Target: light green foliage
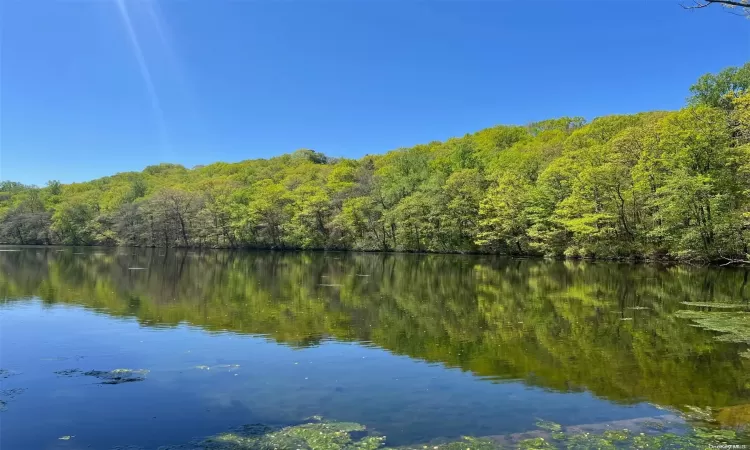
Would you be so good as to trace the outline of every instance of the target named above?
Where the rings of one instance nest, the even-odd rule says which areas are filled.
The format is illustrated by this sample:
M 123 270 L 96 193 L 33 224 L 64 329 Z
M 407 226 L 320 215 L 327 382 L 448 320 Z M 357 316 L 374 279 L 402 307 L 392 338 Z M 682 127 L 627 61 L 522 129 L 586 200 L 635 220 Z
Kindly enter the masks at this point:
M 696 84 L 692 86 L 690 90 L 692 94 L 690 98 L 690 102 L 696 104 L 705 104 L 716 107 L 721 107 L 725 108 L 730 107 L 734 97 L 741 95 L 750 88 L 750 63 L 738 68 L 734 67 L 723 70 L 717 74 L 707 74 L 700 77 Z
M 352 160 L 331 158 L 307 148 L 267 160 L 220 163 L 189 169 L 172 163 L 149 166 L 140 173 L 122 173 L 84 183 L 64 185 L 52 180 L 43 189 L 10 182 L 0 183 L 0 242 L 19 244 L 118 245 L 137 246 L 387 250 L 391 251 L 474 252 L 602 258 L 673 258 L 708 261 L 750 259 L 750 120 L 750 64 L 702 77 L 693 88 L 689 106 L 679 111 L 605 116 L 586 124 L 583 119 L 566 117 L 519 126 L 496 126 L 460 137 Z

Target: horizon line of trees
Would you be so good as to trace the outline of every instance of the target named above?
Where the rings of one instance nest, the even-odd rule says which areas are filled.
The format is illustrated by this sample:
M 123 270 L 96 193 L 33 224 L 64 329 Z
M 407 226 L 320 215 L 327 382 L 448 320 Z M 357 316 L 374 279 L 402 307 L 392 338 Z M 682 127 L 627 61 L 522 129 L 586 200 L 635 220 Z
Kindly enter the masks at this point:
M 687 107 L 677 111 L 604 116 L 587 123 L 583 118 L 565 117 L 519 126 L 497 126 L 457 138 L 355 159 L 335 159 L 307 149 L 269 159 L 215 164 L 188 169 L 178 164 L 161 164 L 83 183 L 62 184 L 55 180 L 41 188 L 8 181 L 0 182 L 0 242 L 10 244 L 119 245 L 128 246 L 299 249 L 335 249 L 434 252 L 470 252 L 600 258 L 667 258 L 697 260 L 750 259 L 750 63 L 701 77 L 692 88 Z

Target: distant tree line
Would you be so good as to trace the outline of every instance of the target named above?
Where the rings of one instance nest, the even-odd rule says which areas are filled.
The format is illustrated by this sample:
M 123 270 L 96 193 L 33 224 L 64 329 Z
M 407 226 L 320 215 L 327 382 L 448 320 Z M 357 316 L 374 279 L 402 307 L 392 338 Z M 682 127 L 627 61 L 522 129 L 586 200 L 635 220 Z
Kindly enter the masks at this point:
M 583 119 L 566 117 L 520 126 L 496 126 L 462 137 L 355 159 L 334 159 L 308 149 L 266 160 L 211 164 L 190 170 L 175 164 L 162 164 L 83 183 L 63 184 L 53 181 L 40 188 L 7 181 L 0 183 L 0 242 L 18 244 L 115 245 L 131 246 L 381 250 L 386 251 L 471 252 L 605 258 L 747 259 L 750 227 L 750 64 L 701 77 L 691 90 L 688 106 L 678 111 L 605 116 L 586 123 Z

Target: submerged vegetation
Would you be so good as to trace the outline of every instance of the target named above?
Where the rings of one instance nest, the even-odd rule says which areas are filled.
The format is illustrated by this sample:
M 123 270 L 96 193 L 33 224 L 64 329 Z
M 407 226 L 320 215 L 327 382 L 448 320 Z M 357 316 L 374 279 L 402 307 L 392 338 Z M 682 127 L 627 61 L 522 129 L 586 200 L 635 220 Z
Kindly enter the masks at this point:
M 354 159 L 331 158 L 308 149 L 270 159 L 215 164 L 187 169 L 177 164 L 161 164 L 84 183 L 64 184 L 52 180 L 43 189 L 6 181 L 0 184 L 0 242 L 19 244 L 114 245 L 135 246 L 389 250 L 443 252 L 473 252 L 607 258 L 676 258 L 694 260 L 748 260 L 750 235 L 750 64 L 703 77 L 691 89 L 690 103 L 683 110 L 600 117 L 588 123 L 580 118 L 561 118 L 520 126 L 498 126 L 461 137 Z
M 683 426 L 675 431 L 665 431 L 662 423 L 636 431 L 625 429 L 609 429 L 597 432 L 587 432 L 549 422 L 540 422 L 540 432 L 534 433 L 537 437 L 526 437 L 526 434 L 514 437 L 498 436 L 480 438 L 466 437 L 459 440 L 435 442 L 399 447 L 387 447 L 387 437 L 371 433 L 365 426 L 355 423 L 316 420 L 307 423 L 281 428 L 275 428 L 262 425 L 249 425 L 185 445 L 163 447 L 162 450 L 347 450 L 495 450 L 512 448 L 525 449 L 589 449 L 593 450 L 612 449 L 693 449 L 700 450 L 719 445 L 731 445 L 746 441 L 746 437 L 736 431 Z
M 17 396 L 25 392 L 26 388 L 13 388 L 9 389 L 0 389 L 0 412 L 7 410 L 7 405 L 9 401 L 14 399 Z
M 750 303 L 746 302 L 742 303 L 704 302 L 681 302 L 684 305 L 701 308 L 701 310 L 681 310 L 674 313 L 677 317 L 691 320 L 698 327 L 718 333 L 716 339 L 727 342 L 741 343 L 750 345 Z M 745 357 L 750 357 L 750 350 L 746 350 L 740 354 Z
M 118 384 L 141 381 L 145 380 L 145 375 L 150 371 L 143 369 L 116 369 L 109 371 L 92 370 L 90 371 L 83 371 L 79 369 L 68 369 L 55 372 L 58 376 L 64 376 L 68 377 L 77 376 L 88 376 L 97 378 L 101 380 L 101 384 L 107 384 L 111 385 Z
M 208 450 L 237 450 L 250 449 L 265 450 L 277 449 L 320 450 L 374 450 L 382 447 L 385 438 L 381 436 L 364 436 L 358 439 L 353 433 L 365 432 L 366 428 L 362 425 L 356 423 L 320 421 L 312 422 L 280 429 L 259 425 L 251 425 L 229 432 L 210 437 L 197 443 L 197 448 Z
M 709 312 L 686 310 L 676 312 L 677 317 L 690 319 L 694 321 L 697 326 L 720 333 L 717 339 L 724 341 L 750 344 L 750 312 Z

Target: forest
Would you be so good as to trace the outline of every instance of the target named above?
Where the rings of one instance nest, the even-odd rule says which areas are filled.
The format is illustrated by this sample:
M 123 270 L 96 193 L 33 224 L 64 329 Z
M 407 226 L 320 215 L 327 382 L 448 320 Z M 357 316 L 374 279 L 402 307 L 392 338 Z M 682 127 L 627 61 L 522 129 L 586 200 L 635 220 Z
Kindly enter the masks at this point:
M 750 260 L 750 63 L 703 76 L 691 87 L 686 106 L 682 110 L 606 116 L 587 121 L 578 117 L 566 117 L 518 126 L 497 126 L 460 137 L 353 159 L 333 158 L 307 148 L 277 157 L 230 163 L 221 162 L 189 169 L 177 164 L 162 164 L 81 183 L 64 184 L 53 180 L 42 188 L 9 181 L 0 182 L 0 242 L 8 244 L 297 249 L 481 253 L 579 258 L 639 258 L 699 261 Z

